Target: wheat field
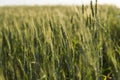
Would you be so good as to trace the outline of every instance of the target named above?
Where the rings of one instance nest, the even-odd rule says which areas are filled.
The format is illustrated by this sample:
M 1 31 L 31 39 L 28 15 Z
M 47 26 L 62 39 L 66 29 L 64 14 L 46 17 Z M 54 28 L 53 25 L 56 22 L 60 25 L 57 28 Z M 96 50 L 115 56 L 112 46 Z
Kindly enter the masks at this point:
M 90 6 L 83 6 L 85 5 L 79 6 L 44 6 L 38 7 L 40 6 L 30 7 L 23 6 L 11 7 L 0 7 L 0 80 L 120 80 L 120 18 L 116 16 L 120 14 L 120 9 L 114 6 L 109 6 L 105 5 L 99 6 L 90 4 Z

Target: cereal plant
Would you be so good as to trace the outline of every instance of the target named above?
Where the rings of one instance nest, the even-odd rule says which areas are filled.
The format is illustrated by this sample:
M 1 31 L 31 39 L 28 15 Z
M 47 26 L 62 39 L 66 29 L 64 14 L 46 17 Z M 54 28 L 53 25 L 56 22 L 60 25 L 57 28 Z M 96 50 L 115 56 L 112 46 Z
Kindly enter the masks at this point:
M 0 80 L 109 80 L 120 80 L 120 33 L 119 35 L 120 27 L 120 19 L 114 16 L 120 13 L 120 9 L 113 6 L 102 5 L 104 6 L 95 4 L 95 5 L 91 2 L 89 6 L 81 5 L 83 6 L 46 6 L 38 7 L 40 6 L 30 7 L 25 6 L 13 7 L 0 7 Z

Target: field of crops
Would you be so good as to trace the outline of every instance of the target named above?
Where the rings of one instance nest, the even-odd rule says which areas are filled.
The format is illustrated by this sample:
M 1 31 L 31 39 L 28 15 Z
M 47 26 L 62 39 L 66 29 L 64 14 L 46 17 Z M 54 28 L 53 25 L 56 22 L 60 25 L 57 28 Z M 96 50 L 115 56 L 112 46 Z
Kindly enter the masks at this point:
M 0 80 L 120 80 L 120 19 L 119 15 L 120 13 L 120 9 L 113 6 L 107 6 L 105 5 L 101 6 L 92 5 L 88 6 L 81 6 L 83 7 L 77 6 L 46 6 L 38 7 L 40 6 L 32 7 L 1 7 L 0 10 Z

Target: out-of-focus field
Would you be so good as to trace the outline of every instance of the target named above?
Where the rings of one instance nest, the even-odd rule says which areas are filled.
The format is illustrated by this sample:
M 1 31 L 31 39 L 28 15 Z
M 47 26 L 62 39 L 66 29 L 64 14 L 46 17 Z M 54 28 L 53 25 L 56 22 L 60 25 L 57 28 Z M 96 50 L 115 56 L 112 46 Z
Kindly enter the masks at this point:
M 40 6 L 32 7 L 0 7 L 0 80 L 109 80 L 120 80 L 120 9 L 113 6 L 106 6 L 108 5 L 98 6 L 92 4 L 89 6 L 46 6 L 38 7 Z

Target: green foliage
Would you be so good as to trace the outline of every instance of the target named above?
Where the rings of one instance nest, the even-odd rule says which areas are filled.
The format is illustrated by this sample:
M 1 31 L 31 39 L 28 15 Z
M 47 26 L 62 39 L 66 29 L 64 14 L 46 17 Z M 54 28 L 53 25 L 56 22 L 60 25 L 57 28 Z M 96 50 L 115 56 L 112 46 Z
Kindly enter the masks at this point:
M 106 78 L 110 77 L 114 80 L 120 80 L 120 42 L 120 33 L 119 35 L 120 27 L 120 19 L 114 16 L 120 13 L 120 11 L 118 8 L 109 6 L 97 6 L 97 4 L 93 5 L 91 1 L 91 6 L 70 6 L 66 7 L 62 6 L 52 6 L 46 7 L 48 6 L 40 7 L 4 7 L 0 8 L 0 65 L 0 79 L 4 80 L 102 80 Z

